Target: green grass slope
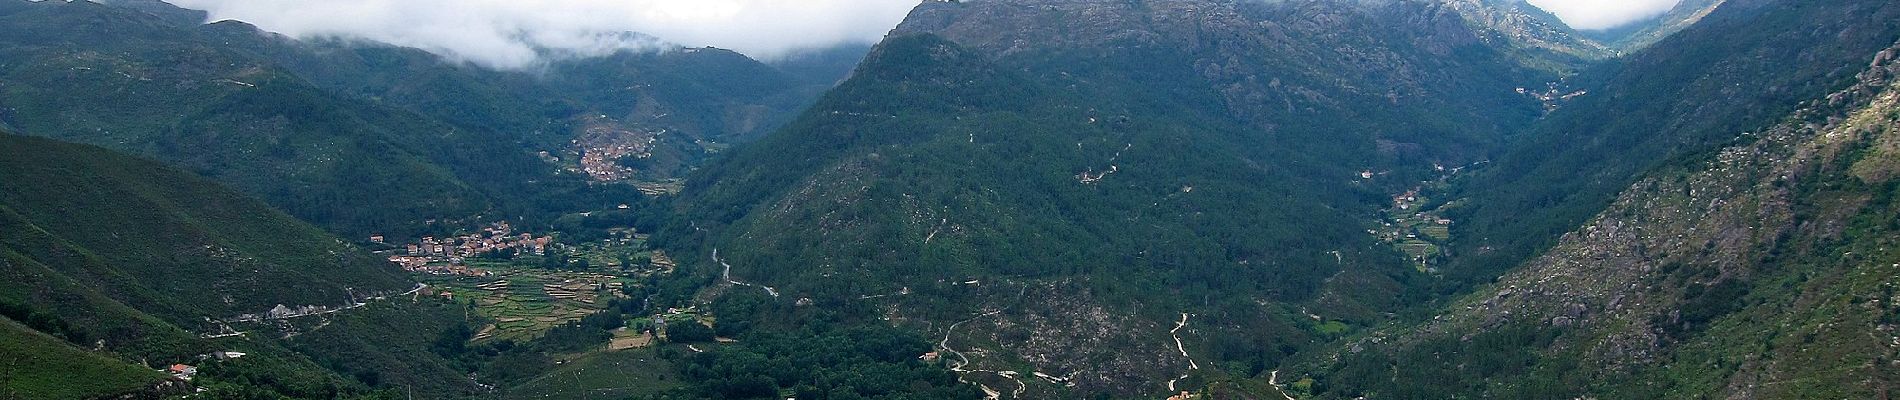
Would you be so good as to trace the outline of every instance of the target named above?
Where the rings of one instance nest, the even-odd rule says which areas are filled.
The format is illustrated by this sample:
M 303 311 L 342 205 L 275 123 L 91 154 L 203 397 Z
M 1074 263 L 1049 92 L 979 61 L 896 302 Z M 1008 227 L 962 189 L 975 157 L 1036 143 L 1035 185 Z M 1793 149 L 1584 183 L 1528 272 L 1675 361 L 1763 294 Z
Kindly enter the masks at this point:
M 177 323 L 260 312 L 277 304 L 344 304 L 350 300 L 346 287 L 365 293 L 406 289 L 410 285 L 400 271 L 386 262 L 343 243 L 319 229 L 278 212 L 262 202 L 217 186 L 213 182 L 144 160 L 112 154 L 99 148 L 7 134 L 0 141 L 10 153 L 0 160 L 0 204 L 13 234 L 8 235 L 14 250 L 108 294 L 123 294 L 122 302 L 167 304 L 166 311 L 146 310 Z
M 0 318 L 0 396 L 24 399 L 91 399 L 143 392 L 170 378 L 156 371 L 137 366 L 115 358 L 86 351 L 61 340 L 33 330 L 11 320 Z

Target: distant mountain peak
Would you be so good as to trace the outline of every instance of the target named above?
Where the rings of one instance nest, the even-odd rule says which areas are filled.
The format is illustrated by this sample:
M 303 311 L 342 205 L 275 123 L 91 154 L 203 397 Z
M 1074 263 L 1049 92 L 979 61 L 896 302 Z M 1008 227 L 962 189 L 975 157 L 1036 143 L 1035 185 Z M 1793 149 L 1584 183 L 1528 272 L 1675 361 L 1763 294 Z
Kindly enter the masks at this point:
M 1522 0 L 1433 0 L 1455 10 L 1475 27 L 1487 30 L 1521 48 L 1537 49 L 1585 60 L 1606 58 L 1613 54 L 1607 47 L 1581 35 L 1553 15 Z

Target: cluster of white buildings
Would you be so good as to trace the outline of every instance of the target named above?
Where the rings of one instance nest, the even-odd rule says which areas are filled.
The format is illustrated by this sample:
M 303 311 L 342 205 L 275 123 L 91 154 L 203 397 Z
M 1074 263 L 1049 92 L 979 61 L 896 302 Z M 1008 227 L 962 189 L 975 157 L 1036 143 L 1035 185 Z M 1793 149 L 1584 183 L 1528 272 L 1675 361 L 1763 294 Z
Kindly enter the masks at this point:
M 545 254 L 554 241 L 548 236 L 537 237 L 528 233 L 514 234 L 510 224 L 504 221 L 491 224 L 478 233 L 445 238 L 423 237 L 420 242 L 406 245 L 404 254 L 392 256 L 388 259 L 411 271 L 465 274 L 470 271 L 452 271 L 453 267 L 460 266 L 466 258 L 497 251 L 512 251 L 520 253 Z M 442 271 L 426 271 L 430 264 L 445 263 L 450 267 L 442 267 Z
M 579 154 L 578 170 L 598 182 L 618 182 L 634 178 L 637 171 L 620 164 L 619 160 L 629 157 L 646 158 L 651 156 L 650 150 L 664 130 L 654 133 L 645 133 L 622 129 L 604 120 L 604 118 L 591 121 L 594 125 L 587 128 L 582 135 L 571 142 L 575 152 Z

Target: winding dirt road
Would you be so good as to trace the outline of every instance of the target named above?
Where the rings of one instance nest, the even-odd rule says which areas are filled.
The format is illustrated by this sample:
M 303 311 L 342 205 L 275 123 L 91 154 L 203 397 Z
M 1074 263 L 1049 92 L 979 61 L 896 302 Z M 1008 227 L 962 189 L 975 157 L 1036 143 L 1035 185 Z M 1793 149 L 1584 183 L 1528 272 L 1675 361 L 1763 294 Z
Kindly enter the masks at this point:
M 719 257 L 717 247 L 712 250 L 712 259 L 723 266 L 722 279 L 730 284 L 738 286 L 756 287 L 762 289 L 768 294 L 773 297 L 779 297 L 780 294 L 773 288 L 768 286 L 737 281 L 731 277 L 732 266 Z
M 1190 316 L 1188 313 L 1182 312 L 1181 318 L 1176 327 L 1170 330 L 1170 333 L 1180 354 L 1189 361 L 1189 369 L 1177 378 L 1167 382 L 1168 389 L 1171 393 L 1177 391 L 1176 384 L 1179 380 L 1188 378 L 1194 370 L 1198 370 L 1198 365 L 1186 351 L 1182 341 L 1178 334 L 1179 330 L 1185 327 Z
M 938 346 L 943 351 L 955 355 L 959 360 L 955 362 L 949 362 L 951 371 L 958 375 L 958 382 L 977 385 L 986 395 L 987 400 L 1000 400 L 1001 392 L 984 384 L 968 380 L 964 377 L 972 373 L 989 373 L 1014 381 L 1019 387 L 1012 392 L 1012 399 L 1020 399 L 1027 389 L 1027 385 L 1011 371 L 969 370 L 964 368 L 971 363 L 965 354 L 949 346 L 949 341 L 957 328 L 963 324 L 975 320 L 1000 314 L 1008 310 L 1012 306 L 1006 306 L 999 309 L 980 314 L 952 324 L 946 331 Z M 1017 295 L 1017 301 L 1021 301 L 1022 297 L 1027 294 L 1027 287 Z

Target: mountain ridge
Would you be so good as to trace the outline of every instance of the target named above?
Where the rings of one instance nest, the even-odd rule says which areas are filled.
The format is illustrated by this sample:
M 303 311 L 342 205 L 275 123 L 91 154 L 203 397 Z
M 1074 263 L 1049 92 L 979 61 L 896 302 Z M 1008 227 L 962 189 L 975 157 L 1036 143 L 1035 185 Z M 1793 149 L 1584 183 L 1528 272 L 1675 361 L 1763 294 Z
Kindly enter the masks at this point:
M 1866 57 L 1888 46 L 1899 31 L 1874 22 L 1895 11 L 1882 4 L 1843 2 L 1808 2 L 1796 4 L 1755 0 L 1730 0 L 1695 26 L 1625 58 L 1604 64 L 1564 83 L 1563 89 L 1578 92 L 1480 172 L 1468 175 L 1457 198 L 1469 198 L 1464 207 L 1449 209 L 1446 215 L 1463 222 L 1452 227 L 1455 235 L 1466 239 L 1451 244 L 1460 257 L 1445 269 L 1454 281 L 1481 282 L 1530 257 L 1533 252 L 1582 223 L 1606 206 L 1615 194 L 1643 172 L 1675 158 L 1713 150 L 1733 140 L 1735 132 L 1760 128 L 1793 111 L 1799 103 L 1851 85 L 1855 74 L 1864 70 Z M 1839 15 L 1858 15 L 1864 17 L 1841 20 Z M 1791 65 L 1785 59 L 1807 60 Z
M 1302 364 L 1331 388 L 1321 399 L 1373 394 L 1412 398 L 1442 389 L 1443 382 L 1471 382 L 1466 374 L 1497 374 L 1486 384 L 1469 383 L 1462 389 L 1508 397 L 1531 393 L 1638 398 L 1709 395 L 1803 398 L 1877 396 L 1897 374 L 1882 361 L 1895 356 L 1884 340 L 1864 341 L 1858 338 L 1891 331 L 1890 297 L 1878 294 L 1892 285 L 1888 271 L 1894 170 L 1890 152 L 1897 126 L 1896 45 L 1878 53 L 1854 86 L 1802 104 L 1803 108 L 1771 128 L 1741 134 L 1746 142 L 1664 168 L 1627 188 L 1611 207 L 1542 256 L 1500 278 L 1499 282 L 1448 305 L 1446 313 L 1414 326 L 1392 327 L 1356 340 L 1332 362 L 1316 358 Z M 1460 363 L 1459 370 L 1394 374 L 1395 384 L 1383 385 L 1363 368 L 1382 358 Z M 1522 354 L 1524 372 L 1496 371 L 1504 360 L 1485 360 L 1479 352 Z M 1715 368 L 1672 371 L 1671 365 L 1711 365 Z
M 1376 324 L 1404 304 L 1421 300 L 1427 277 L 1403 264 L 1404 256 L 1364 232 L 1391 192 L 1436 173 L 1435 166 L 1480 161 L 1543 113 L 1542 104 L 1514 89 L 1559 78 L 1561 73 L 1476 29 L 1459 12 L 1418 1 L 1367 6 L 1332 1 L 1283 3 L 1055 1 L 1030 3 L 973 1 L 922 3 L 846 81 L 790 126 L 691 177 L 677 204 L 687 218 L 665 234 L 668 248 L 700 275 L 772 287 L 785 301 L 876 315 L 941 336 L 939 351 L 1002 353 L 959 358 L 950 365 L 991 389 L 1022 397 L 1098 394 L 1123 397 L 1171 391 L 1166 381 L 1192 369 L 1186 382 L 1233 391 L 1293 352 L 1357 326 Z M 1184 331 L 1184 348 L 1137 347 Z M 1013 378 L 1003 370 L 1066 377 L 1057 383 Z M 1185 328 L 1171 331 L 1183 311 L 1193 315 Z M 1361 177 L 1367 171 L 1393 171 L 1384 178 Z

